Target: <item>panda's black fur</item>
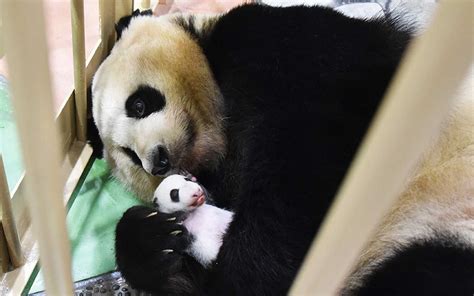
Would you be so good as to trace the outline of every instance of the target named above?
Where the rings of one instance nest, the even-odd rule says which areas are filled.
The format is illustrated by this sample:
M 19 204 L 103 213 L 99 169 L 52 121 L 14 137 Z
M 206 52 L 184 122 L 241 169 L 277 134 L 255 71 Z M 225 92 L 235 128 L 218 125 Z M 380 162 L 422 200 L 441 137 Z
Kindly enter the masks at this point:
M 347 290 L 344 294 L 351 295 L 369 296 L 384 295 L 390 296 L 403 295 L 471 295 L 474 291 L 474 252 L 472 248 L 462 243 L 461 239 L 455 236 L 439 233 L 433 238 L 416 240 L 403 249 L 396 250 L 396 254 L 377 266 L 365 280 L 361 282 L 360 287 Z
M 246 5 L 234 9 L 212 21 L 202 29 L 195 28 L 193 17 L 177 17 L 175 22 L 200 45 L 223 97 L 226 151 L 217 168 L 193 172 L 210 192 L 218 205 L 236 212 L 212 270 L 205 270 L 190 257 L 181 253 L 189 242 L 189 237 L 168 235 L 175 229 L 183 229 L 171 215 L 160 214 L 144 220 L 154 209 L 138 206 L 127 211 L 117 226 L 117 262 L 120 269 L 133 286 L 161 295 L 176 294 L 241 295 L 281 295 L 287 292 L 368 126 L 396 69 L 410 38 L 410 32 L 388 20 L 357 20 L 346 17 L 330 9 L 315 7 L 297 7 L 279 8 L 256 5 Z M 393 284 L 393 280 L 405 275 L 396 269 L 383 271 L 380 278 L 374 278 L 364 291 L 373 291 Z M 424 249 L 436 253 L 436 246 L 427 243 L 419 245 L 389 262 L 389 266 L 403 264 Z M 400 291 L 409 291 L 410 284 L 397 283 Z M 164 249 L 175 249 L 171 254 L 159 253 Z M 448 251 L 445 256 L 456 256 L 456 250 Z

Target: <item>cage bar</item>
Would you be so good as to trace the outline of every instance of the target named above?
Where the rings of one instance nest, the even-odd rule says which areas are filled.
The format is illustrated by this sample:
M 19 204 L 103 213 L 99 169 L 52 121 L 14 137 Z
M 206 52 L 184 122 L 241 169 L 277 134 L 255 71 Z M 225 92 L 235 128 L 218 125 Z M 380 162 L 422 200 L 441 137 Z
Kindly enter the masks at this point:
M 74 73 L 74 94 L 76 110 L 77 138 L 82 141 L 86 141 L 87 115 L 87 87 L 85 67 L 85 61 L 86 57 L 85 51 L 84 6 L 83 0 L 71 0 L 71 14 L 72 36 L 73 51 Z
M 132 0 L 120 0 L 122 1 L 117 1 L 115 5 L 115 22 L 118 22 L 119 19 L 124 16 L 130 15 L 133 11 L 134 5 L 134 1 Z
M 150 8 L 150 0 L 141 0 L 140 5 L 141 10 L 151 9 Z
M 0 153 L 0 188 L 1 222 L 6 242 L 8 252 L 9 260 L 11 263 L 13 268 L 19 267 L 23 264 L 24 260 L 22 253 L 19 237 L 15 221 L 13 214 L 11 202 L 11 197 L 9 192 L 9 188 L 4 167 L 3 159 Z
M 60 170 L 60 147 L 57 127 L 55 127 L 50 76 L 48 65 L 48 59 L 42 1 L 6 1 L 4 5 L 5 47 L 10 74 L 10 78 L 14 109 L 22 146 L 22 152 L 27 174 L 26 178 L 28 202 L 34 233 L 38 240 L 42 269 L 47 292 L 52 295 L 71 295 L 72 289 L 70 250 L 66 227 L 66 212 L 63 204 L 62 193 L 64 182 Z
M 4 11 L 3 4 L 4 1 L 0 1 L 0 60 L 4 55 L 4 48 L 3 31 L 3 26 L 4 28 L 3 21 L 3 15 Z
M 115 39 L 114 23 L 115 21 L 115 10 L 116 4 L 115 0 L 100 0 L 99 3 L 99 9 L 100 27 L 102 47 L 102 59 L 105 59 L 112 47 L 114 43 Z M 119 0 L 120 3 L 123 0 Z
M 441 2 L 431 25 L 422 37 L 414 43 L 397 74 L 377 115 L 325 220 L 290 291 L 290 295 L 335 295 L 357 259 L 360 253 L 381 220 L 398 197 L 415 164 L 427 147 L 450 109 L 450 104 L 458 87 L 472 62 L 472 4 L 467 1 L 446 2 Z

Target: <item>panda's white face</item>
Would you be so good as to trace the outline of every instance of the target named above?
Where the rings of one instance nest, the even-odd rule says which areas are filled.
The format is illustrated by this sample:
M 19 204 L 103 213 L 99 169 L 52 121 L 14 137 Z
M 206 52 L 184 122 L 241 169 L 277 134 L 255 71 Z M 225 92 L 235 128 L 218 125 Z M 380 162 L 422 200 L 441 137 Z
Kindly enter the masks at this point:
M 189 178 L 177 174 L 169 176 L 162 181 L 154 193 L 153 203 L 157 206 L 159 211 L 165 213 L 172 213 L 182 211 L 190 211 L 202 205 L 205 201 L 205 193 L 201 186 Z
M 155 189 L 163 177 L 184 170 L 194 173 L 203 167 L 214 166 L 224 152 L 224 142 L 221 130 L 221 106 L 220 93 L 200 47 L 183 29 L 175 24 L 172 17 L 136 17 L 131 22 L 129 28 L 125 30 L 109 56 L 102 64 L 95 75 L 92 88 L 93 102 L 93 116 L 104 145 L 104 156 L 111 166 L 115 175 L 143 199 L 150 200 Z

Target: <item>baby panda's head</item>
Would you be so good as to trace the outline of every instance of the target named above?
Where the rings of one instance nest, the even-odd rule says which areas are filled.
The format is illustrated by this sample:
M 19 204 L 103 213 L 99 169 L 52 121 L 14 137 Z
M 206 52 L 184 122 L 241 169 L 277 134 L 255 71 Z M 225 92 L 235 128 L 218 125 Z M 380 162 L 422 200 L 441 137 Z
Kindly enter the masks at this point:
M 178 174 L 174 175 L 171 175 L 164 179 L 157 188 L 154 194 L 153 202 L 157 207 L 160 212 L 167 213 L 172 213 L 182 211 L 187 212 L 195 209 L 203 204 L 206 198 L 205 190 L 197 183 L 196 183 L 194 178 L 190 178 Z

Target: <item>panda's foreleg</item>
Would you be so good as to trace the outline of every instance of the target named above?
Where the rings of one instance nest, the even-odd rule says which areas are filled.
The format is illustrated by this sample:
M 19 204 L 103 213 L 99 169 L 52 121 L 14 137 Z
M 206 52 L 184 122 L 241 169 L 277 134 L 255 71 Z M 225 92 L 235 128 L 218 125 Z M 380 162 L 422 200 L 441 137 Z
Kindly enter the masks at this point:
M 118 268 L 132 287 L 159 295 L 197 295 L 202 294 L 201 288 L 205 272 L 203 267 L 185 252 L 193 238 L 182 224 L 182 215 L 158 213 L 154 209 L 143 206 L 137 206 L 130 209 L 123 216 L 116 227 L 116 257 Z

